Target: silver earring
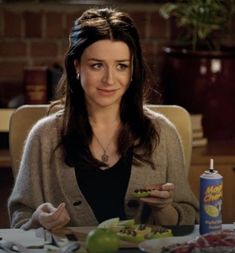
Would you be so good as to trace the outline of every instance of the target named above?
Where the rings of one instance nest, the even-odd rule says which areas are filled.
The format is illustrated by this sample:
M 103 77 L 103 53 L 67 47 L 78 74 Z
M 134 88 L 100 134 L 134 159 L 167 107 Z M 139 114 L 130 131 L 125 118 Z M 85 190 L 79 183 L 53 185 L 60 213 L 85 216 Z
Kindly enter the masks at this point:
M 79 80 L 80 76 L 80 75 L 81 74 L 77 73 L 76 79 Z

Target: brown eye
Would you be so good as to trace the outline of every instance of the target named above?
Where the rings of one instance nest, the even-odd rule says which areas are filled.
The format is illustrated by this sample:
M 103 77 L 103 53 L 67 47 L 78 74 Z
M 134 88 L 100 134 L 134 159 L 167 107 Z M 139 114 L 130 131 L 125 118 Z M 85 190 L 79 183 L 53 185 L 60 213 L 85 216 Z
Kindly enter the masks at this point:
M 91 68 L 92 68 L 96 70 L 98 70 L 102 68 L 103 67 L 102 63 L 93 63 L 95 64 L 91 64 Z
M 121 71 L 125 70 L 129 68 L 129 65 L 125 64 L 118 64 L 117 67 L 118 70 Z

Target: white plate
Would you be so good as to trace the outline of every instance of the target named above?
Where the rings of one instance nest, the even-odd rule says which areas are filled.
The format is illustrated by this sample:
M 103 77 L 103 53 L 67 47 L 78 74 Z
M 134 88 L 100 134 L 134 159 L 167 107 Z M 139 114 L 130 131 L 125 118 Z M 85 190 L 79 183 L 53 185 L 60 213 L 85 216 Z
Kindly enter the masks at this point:
M 148 240 L 144 241 L 139 244 L 139 248 L 144 251 L 150 253 L 154 253 L 161 252 L 162 247 L 164 246 L 168 246 L 172 244 L 178 243 L 182 243 L 190 241 L 194 239 L 198 236 L 199 236 L 199 227 L 200 226 L 196 225 L 192 233 L 184 236 L 176 236 L 164 238 Z M 223 224 L 222 228 L 225 229 L 234 230 L 234 224 Z
M 165 246 L 165 247 L 176 243 L 182 243 L 190 241 L 195 238 L 195 234 L 189 234 L 191 235 L 181 236 L 171 237 L 155 239 L 147 240 L 144 241 L 139 244 L 139 249 L 146 252 L 151 253 L 161 252 L 162 247 Z

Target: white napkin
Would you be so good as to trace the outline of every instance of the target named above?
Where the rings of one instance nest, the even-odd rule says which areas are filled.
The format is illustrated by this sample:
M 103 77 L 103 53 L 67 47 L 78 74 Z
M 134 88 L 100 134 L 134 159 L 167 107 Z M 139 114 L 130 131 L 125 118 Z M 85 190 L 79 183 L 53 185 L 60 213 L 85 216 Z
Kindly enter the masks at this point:
M 24 246 L 25 247 L 34 247 L 32 246 L 38 247 L 42 246 L 46 243 L 45 242 L 44 238 L 38 237 L 37 237 L 35 233 L 35 229 L 24 231 L 26 230 L 18 229 L 0 229 L 0 237 L 5 241 L 12 241 L 20 244 Z

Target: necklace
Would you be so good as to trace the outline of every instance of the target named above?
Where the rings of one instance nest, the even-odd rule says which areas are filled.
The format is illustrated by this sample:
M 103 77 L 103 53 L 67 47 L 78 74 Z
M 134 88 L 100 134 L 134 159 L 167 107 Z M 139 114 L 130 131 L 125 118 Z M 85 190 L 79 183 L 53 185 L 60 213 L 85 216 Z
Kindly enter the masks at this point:
M 106 147 L 105 149 L 104 147 L 99 140 L 97 136 L 93 133 L 93 134 L 101 148 L 103 149 L 103 154 L 101 156 L 101 161 L 105 163 L 107 163 L 109 159 L 109 155 L 107 155 L 107 150 L 109 146 L 110 145 L 113 138 L 112 137 Z

